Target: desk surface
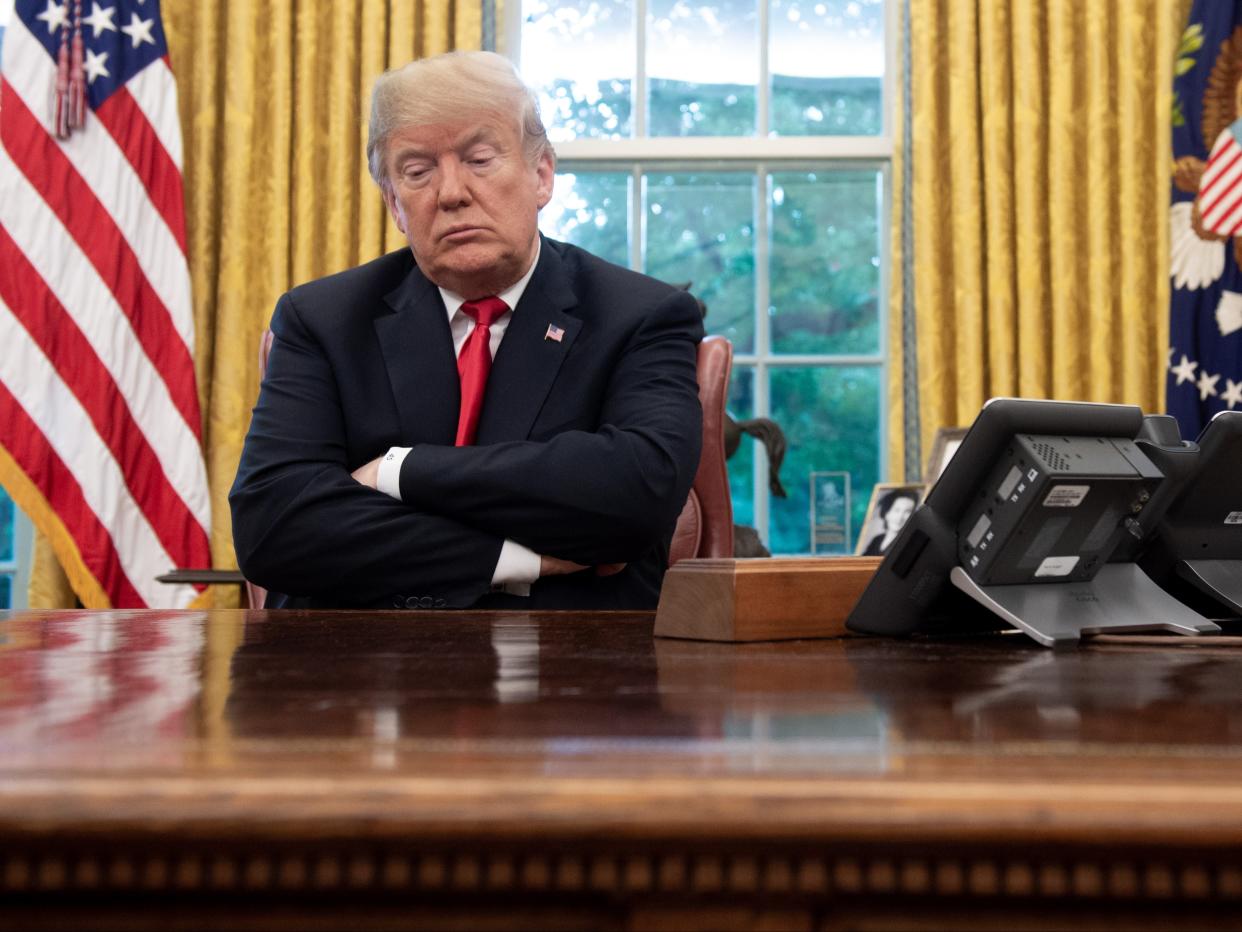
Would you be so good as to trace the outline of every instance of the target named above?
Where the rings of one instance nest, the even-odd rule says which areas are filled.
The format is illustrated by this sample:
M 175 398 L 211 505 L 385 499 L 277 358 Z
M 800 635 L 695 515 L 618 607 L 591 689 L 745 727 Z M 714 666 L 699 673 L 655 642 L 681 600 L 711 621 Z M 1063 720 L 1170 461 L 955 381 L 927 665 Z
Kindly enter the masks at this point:
M 648 614 L 213 612 L 0 612 L 0 895 L 19 894 L 46 916 L 45 894 L 155 891 L 210 895 L 343 891 L 415 897 L 494 894 L 532 910 L 540 892 L 579 903 L 585 916 L 644 926 L 708 895 L 796 911 L 798 927 L 831 927 L 844 902 L 895 899 L 1137 903 L 1148 920 L 1154 904 L 1190 900 L 1207 910 L 1242 901 L 1242 638 L 1117 637 L 1056 654 L 1015 635 L 933 642 L 856 639 L 732 645 L 654 639 Z

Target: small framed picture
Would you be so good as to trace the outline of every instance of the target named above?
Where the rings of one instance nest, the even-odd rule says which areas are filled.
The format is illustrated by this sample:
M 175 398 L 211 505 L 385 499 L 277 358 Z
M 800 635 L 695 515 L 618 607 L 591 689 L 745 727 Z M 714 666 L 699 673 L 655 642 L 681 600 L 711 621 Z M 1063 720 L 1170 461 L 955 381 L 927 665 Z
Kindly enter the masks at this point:
M 811 530 L 810 553 L 815 554 L 848 554 L 851 535 L 850 507 L 851 503 L 850 474 L 845 471 L 810 471 Z
M 935 434 L 931 451 L 924 474 L 924 484 L 929 488 L 935 483 L 960 445 L 968 430 L 968 427 L 940 427 Z
M 881 483 L 874 486 L 871 497 L 855 550 L 855 555 L 883 555 L 921 501 L 926 487 L 918 484 Z

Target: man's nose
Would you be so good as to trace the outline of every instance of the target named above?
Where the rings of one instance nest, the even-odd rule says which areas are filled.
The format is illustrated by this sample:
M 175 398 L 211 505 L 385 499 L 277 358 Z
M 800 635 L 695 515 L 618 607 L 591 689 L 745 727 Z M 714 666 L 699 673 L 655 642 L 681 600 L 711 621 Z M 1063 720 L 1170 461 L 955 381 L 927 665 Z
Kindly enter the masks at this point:
M 467 174 L 461 162 L 454 158 L 449 158 L 444 160 L 440 170 L 439 205 L 442 209 L 450 209 L 467 205 L 471 199 Z

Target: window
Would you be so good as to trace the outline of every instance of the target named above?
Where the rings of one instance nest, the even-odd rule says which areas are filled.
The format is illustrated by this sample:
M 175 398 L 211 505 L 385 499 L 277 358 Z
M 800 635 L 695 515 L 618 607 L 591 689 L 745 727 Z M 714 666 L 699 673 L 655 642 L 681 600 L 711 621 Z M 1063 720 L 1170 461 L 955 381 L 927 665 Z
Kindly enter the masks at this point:
M 0 609 L 25 607 L 32 536 L 31 524 L 14 504 L 4 489 L 0 487 Z
M 774 554 L 811 551 L 810 473 L 846 470 L 852 481 L 852 536 L 835 552 L 850 552 L 872 488 L 884 471 L 885 314 L 890 140 L 887 83 L 894 72 L 891 11 L 882 0 L 527 0 L 512 6 L 508 50 L 541 98 L 541 108 L 560 159 L 554 199 L 540 217 L 544 232 L 671 283 L 686 284 L 707 306 L 706 329 L 729 337 L 736 351 L 729 412 L 736 418 L 771 417 L 783 428 L 790 446 L 780 473 L 788 498 L 770 495 L 766 457 L 747 439 L 729 463 L 736 522 L 755 526 Z

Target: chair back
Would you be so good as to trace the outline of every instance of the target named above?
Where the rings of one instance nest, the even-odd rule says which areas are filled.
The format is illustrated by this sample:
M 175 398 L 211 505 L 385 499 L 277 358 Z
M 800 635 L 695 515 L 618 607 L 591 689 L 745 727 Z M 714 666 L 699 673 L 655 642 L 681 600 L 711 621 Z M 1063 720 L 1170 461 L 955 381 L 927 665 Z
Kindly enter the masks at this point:
M 686 558 L 705 557 L 731 557 L 733 553 L 733 518 L 725 455 L 724 429 L 726 404 L 733 352 L 731 343 L 724 337 L 708 336 L 699 344 L 697 360 L 697 377 L 703 417 L 703 444 L 701 458 L 689 496 L 676 525 L 669 552 L 669 565 Z M 268 328 L 260 339 L 258 366 L 261 381 L 265 375 L 274 335 Z M 247 580 L 246 590 L 250 607 L 262 608 L 268 592 L 263 588 Z
M 703 339 L 698 348 L 697 374 L 703 418 L 703 446 L 699 464 L 690 494 L 676 525 L 669 552 L 669 565 L 686 558 L 733 557 L 733 518 L 724 444 L 725 411 L 733 352 L 731 343 L 724 337 L 710 336 Z

